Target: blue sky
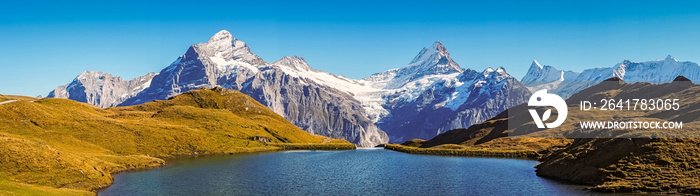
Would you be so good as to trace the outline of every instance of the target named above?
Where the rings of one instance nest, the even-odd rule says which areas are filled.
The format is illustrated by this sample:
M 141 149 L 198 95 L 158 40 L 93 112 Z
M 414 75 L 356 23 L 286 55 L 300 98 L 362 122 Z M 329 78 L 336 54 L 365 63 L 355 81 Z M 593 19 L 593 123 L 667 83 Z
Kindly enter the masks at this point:
M 700 2 L 694 1 L 468 1 L 359 1 L 135 1 L 131 2 L 75 1 L 66 2 L 18 1 L 0 1 L 0 94 L 45 95 L 57 86 L 68 83 L 80 73 L 87 70 L 102 71 L 128 79 L 150 72 L 158 72 L 184 53 L 190 45 L 207 41 L 210 36 L 223 29 L 228 30 L 237 38 L 248 43 L 252 51 L 269 62 L 291 55 L 303 56 L 313 68 L 357 79 L 364 78 L 374 73 L 406 65 L 423 47 L 427 47 L 437 40 L 443 42 L 455 61 L 463 67 L 479 70 L 501 66 L 517 78 L 521 78 L 527 70 L 532 60 L 536 59 L 542 64 L 578 71 L 592 67 L 611 66 L 623 60 L 642 61 L 658 59 L 670 54 L 682 61 L 700 62 Z

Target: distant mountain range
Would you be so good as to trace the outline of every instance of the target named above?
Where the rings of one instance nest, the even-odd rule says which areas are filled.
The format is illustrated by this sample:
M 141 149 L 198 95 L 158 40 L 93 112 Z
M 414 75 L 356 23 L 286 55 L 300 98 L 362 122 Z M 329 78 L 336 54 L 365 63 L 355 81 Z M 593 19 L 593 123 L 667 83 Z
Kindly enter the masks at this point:
M 252 53 L 247 45 L 224 30 L 214 35 L 208 42 L 193 45 L 170 65 L 156 74 L 150 73 L 130 81 L 99 72 L 86 72 L 79 75 L 73 82 L 55 89 L 49 96 L 72 99 L 103 107 L 136 105 L 154 100 L 162 100 L 195 89 L 218 86 L 238 90 L 249 95 L 299 127 L 311 133 L 337 138 L 342 138 L 363 146 L 371 146 L 392 141 L 400 141 L 415 138 L 431 138 L 440 133 L 454 128 L 465 127 L 492 117 L 511 106 L 522 103 L 531 93 L 502 68 L 485 70 L 481 72 L 462 68 L 452 59 L 442 43 L 436 42 L 428 48 L 424 48 L 407 66 L 376 74 L 361 80 L 355 80 L 313 69 L 301 57 L 291 56 L 269 63 Z
M 441 42 L 436 42 L 429 47 L 423 48 L 407 66 L 375 74 L 360 80 L 351 79 L 311 68 L 302 57 L 288 56 L 271 63 L 250 52 L 249 46 L 224 30 L 217 33 L 206 43 L 194 44 L 171 64 L 158 73 L 150 73 L 129 81 L 100 72 L 84 72 L 69 84 L 57 87 L 49 96 L 77 100 L 101 107 L 126 106 L 164 99 L 192 90 L 219 86 L 240 91 L 252 97 L 307 132 L 335 138 L 341 138 L 362 146 L 372 146 L 390 141 L 401 142 L 416 138 L 428 139 L 452 129 L 465 128 L 488 119 L 511 107 L 525 102 L 532 93 L 528 88 L 546 87 L 559 94 L 567 96 L 594 84 L 582 83 L 562 83 L 585 75 L 585 81 L 599 81 L 613 74 L 621 74 L 640 80 L 657 77 L 662 80 L 676 72 L 657 72 L 653 75 L 638 71 L 642 66 L 681 67 L 698 67 L 697 64 L 672 60 L 637 63 L 626 61 L 612 68 L 597 68 L 579 73 L 568 71 L 560 71 L 550 66 L 541 66 L 535 61 L 521 83 L 502 67 L 480 71 L 460 67 L 452 58 Z
M 651 61 L 639 62 L 633 62 L 626 60 L 611 67 L 602 67 L 587 69 L 582 72 L 578 72 L 559 70 L 551 66 L 541 66 L 537 61 L 533 61 L 527 73 L 521 80 L 524 85 L 531 89 L 549 89 L 549 92 L 554 93 L 566 98 L 586 88 L 594 85 L 606 79 L 614 77 L 618 77 L 628 82 L 642 82 L 661 83 L 673 81 L 677 76 L 682 75 L 694 82 L 700 81 L 700 66 L 696 63 L 687 61 L 683 62 L 677 60 L 670 55 L 663 59 L 659 59 Z

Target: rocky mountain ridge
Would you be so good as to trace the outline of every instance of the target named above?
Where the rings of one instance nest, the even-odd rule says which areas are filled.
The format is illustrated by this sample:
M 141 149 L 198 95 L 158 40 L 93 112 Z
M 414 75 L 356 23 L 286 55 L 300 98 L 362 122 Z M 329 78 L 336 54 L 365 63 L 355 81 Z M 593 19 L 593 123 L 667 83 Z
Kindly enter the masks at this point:
M 153 77 L 157 75 L 156 73 L 149 73 L 125 82 L 121 77 L 116 77 L 107 73 L 92 71 L 85 71 L 77 76 L 71 83 L 64 85 L 58 87 L 49 93 L 48 97 L 65 98 L 83 102 L 103 108 L 116 106 L 128 99 L 135 96 L 149 86 Z
M 233 37 L 230 32 L 224 30 L 211 37 L 208 42 L 193 45 L 170 65 L 153 76 L 147 87 L 138 92 L 129 92 L 129 97 L 119 93 L 95 92 L 81 89 L 57 88 L 51 97 L 64 97 L 95 104 L 95 102 L 63 94 L 87 94 L 93 97 L 105 97 L 111 104 L 98 106 L 104 107 L 133 105 L 156 100 L 163 100 L 182 93 L 201 88 L 223 87 L 238 90 L 254 98 L 299 127 L 311 133 L 337 138 L 342 138 L 363 146 L 371 146 L 388 142 L 390 137 L 398 142 L 416 137 L 428 139 L 447 130 L 464 127 L 490 118 L 511 106 L 524 102 L 531 93 L 502 68 L 489 68 L 481 72 L 460 67 L 452 58 L 442 42 L 436 42 L 429 47 L 423 48 L 407 66 L 375 74 L 362 80 L 351 79 L 311 68 L 302 57 L 291 56 L 269 63 L 252 53 L 247 44 Z M 100 81 L 100 76 L 93 76 L 94 80 Z M 105 86 L 93 85 L 97 90 Z M 390 131 L 390 136 L 379 129 Z M 125 99 L 116 99 L 112 97 L 125 97 Z

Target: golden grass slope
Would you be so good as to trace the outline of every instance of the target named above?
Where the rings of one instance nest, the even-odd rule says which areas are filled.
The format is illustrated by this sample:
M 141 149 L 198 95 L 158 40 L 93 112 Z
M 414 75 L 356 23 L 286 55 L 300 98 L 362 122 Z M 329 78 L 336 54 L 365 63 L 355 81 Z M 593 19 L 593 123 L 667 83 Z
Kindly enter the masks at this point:
M 414 139 L 406 142 L 400 145 L 395 144 L 386 146 L 387 149 L 416 154 L 448 155 L 459 156 L 482 156 L 505 157 L 537 158 L 548 149 L 555 147 L 564 146 L 571 142 L 571 139 L 559 138 L 511 138 L 507 137 L 508 125 L 508 120 L 499 115 L 488 121 L 478 124 L 473 125 L 468 128 L 451 130 L 437 136 L 429 140 Z
M 385 149 L 386 149 L 413 154 L 438 155 L 445 156 L 458 156 L 481 157 L 497 157 L 520 158 L 534 158 L 538 155 L 536 151 L 528 150 L 495 149 L 483 148 L 478 148 L 470 146 L 461 145 L 453 144 L 448 144 L 438 147 L 424 148 L 408 146 L 397 144 L 386 144 Z
M 22 183 L 13 182 L 9 180 L 6 176 L 0 176 L 0 196 L 18 196 L 22 195 L 43 196 L 61 195 L 74 196 L 72 195 L 78 196 L 93 195 L 96 194 L 92 192 L 79 190 L 62 188 L 57 188 L 41 186 Z
M 25 96 L 13 95 L 0 95 L 0 102 L 8 100 L 15 100 L 30 101 L 34 101 L 39 100 L 38 98 Z
M 217 88 L 191 91 L 164 101 L 157 101 L 135 106 L 103 109 L 87 104 L 65 99 L 56 99 L 26 100 L 0 105 L 0 178 L 0 187 L 24 187 L 30 191 L 59 189 L 73 191 L 94 191 L 109 186 L 113 180 L 111 174 L 128 170 L 146 169 L 163 165 L 164 159 L 188 156 L 278 150 L 283 148 L 273 144 L 293 143 L 316 144 L 311 146 L 331 145 L 340 148 L 355 148 L 350 142 L 310 134 L 298 128 L 275 113 L 246 95 L 229 89 Z

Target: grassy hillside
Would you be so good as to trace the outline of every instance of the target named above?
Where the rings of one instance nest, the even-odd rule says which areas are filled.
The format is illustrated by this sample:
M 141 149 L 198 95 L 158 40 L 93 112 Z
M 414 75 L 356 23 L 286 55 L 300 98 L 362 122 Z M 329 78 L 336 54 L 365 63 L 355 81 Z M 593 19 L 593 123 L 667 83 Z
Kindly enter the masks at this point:
M 14 182 L 10 180 L 5 176 L 0 176 L 0 195 L 4 196 L 7 195 L 9 196 L 14 195 L 24 195 L 47 196 L 57 195 L 76 196 L 81 196 L 94 195 L 95 193 L 88 191 L 77 190 L 73 189 L 61 188 L 57 188 L 42 186 L 28 184 L 22 183 Z
M 65 99 L 45 99 L 37 100 L 25 99 L 0 106 L 0 181 L 0 187 L 13 187 L 29 191 L 56 190 L 66 190 L 72 193 L 82 193 L 106 187 L 112 182 L 112 174 L 123 171 L 145 169 L 162 166 L 167 159 L 183 156 L 190 156 L 276 150 L 284 149 L 278 144 L 291 144 L 330 148 L 355 148 L 349 142 L 310 134 L 300 129 L 248 96 L 233 90 L 216 88 L 191 91 L 164 101 L 157 101 L 135 106 L 102 109 L 87 104 Z
M 496 149 L 494 148 L 481 148 L 469 146 L 462 145 L 448 144 L 438 147 L 426 148 L 422 148 L 403 145 L 395 144 L 386 144 L 385 149 L 408 153 L 413 154 L 436 155 L 447 156 L 458 156 L 481 157 L 479 156 L 488 157 L 497 157 L 520 158 L 534 158 L 538 156 L 537 151 L 527 150 Z
M 15 100 L 30 101 L 34 101 L 39 100 L 38 98 L 25 96 L 11 95 L 0 95 L 0 102 L 8 100 Z
M 542 153 L 546 153 L 549 148 L 564 146 L 572 141 L 571 139 L 559 138 L 508 138 L 508 121 L 507 116 L 499 115 L 490 120 L 479 124 L 473 125 L 468 128 L 451 130 L 437 136 L 429 140 L 425 140 L 415 139 L 405 142 L 400 145 L 395 144 L 386 146 L 387 149 L 416 154 L 448 155 L 461 156 L 483 156 L 506 157 L 537 158 Z
M 609 139 L 577 139 L 570 145 L 559 151 L 555 151 L 541 159 L 542 163 L 537 166 L 537 175 L 595 186 L 593 190 L 605 192 L 651 192 L 671 194 L 700 194 L 700 139 L 667 139 L 619 138 Z

